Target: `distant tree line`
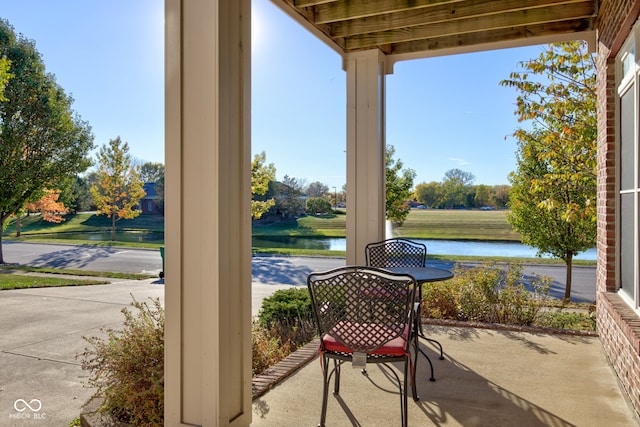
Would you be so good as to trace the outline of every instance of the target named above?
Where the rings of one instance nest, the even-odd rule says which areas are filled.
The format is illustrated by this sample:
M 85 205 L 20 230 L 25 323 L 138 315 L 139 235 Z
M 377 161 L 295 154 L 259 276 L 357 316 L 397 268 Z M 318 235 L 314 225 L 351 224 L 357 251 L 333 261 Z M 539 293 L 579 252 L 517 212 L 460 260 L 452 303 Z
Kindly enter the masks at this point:
M 491 186 L 482 184 L 473 185 L 475 177 L 472 173 L 456 169 L 451 169 L 445 173 L 443 180 L 439 182 L 419 183 L 415 188 L 413 196 L 416 202 L 428 208 L 459 209 L 488 208 L 502 209 L 508 206 L 510 185 L 497 185 Z

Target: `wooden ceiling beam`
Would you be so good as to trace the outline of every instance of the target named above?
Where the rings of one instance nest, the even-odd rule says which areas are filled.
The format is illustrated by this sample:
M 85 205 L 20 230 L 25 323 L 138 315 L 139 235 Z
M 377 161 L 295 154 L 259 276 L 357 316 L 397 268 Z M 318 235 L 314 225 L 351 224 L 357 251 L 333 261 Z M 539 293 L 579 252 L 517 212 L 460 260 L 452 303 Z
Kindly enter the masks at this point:
M 347 51 L 366 49 L 381 45 L 391 45 L 410 41 L 440 37 L 486 32 L 515 27 L 535 26 L 545 24 L 594 17 L 594 5 L 590 2 L 576 4 L 565 4 L 538 9 L 518 11 L 449 21 L 373 33 L 362 34 L 346 38 L 345 47 Z
M 358 0 L 340 0 L 314 7 L 315 11 L 314 23 L 319 24 L 328 23 L 384 14 L 392 13 L 410 10 L 415 10 L 436 5 L 458 3 L 466 0 Z
M 293 2 L 295 7 L 310 7 L 328 3 L 334 2 L 337 0 L 294 0 Z
M 522 10 L 528 10 L 562 4 L 590 3 L 595 15 L 595 6 L 592 0 L 540 0 L 532 9 L 530 0 L 473 0 L 462 3 L 443 4 L 432 7 L 405 11 L 337 22 L 330 24 L 332 37 L 347 37 L 360 34 L 379 32 L 387 30 L 395 29 L 454 20 Z
M 523 27 L 502 29 L 495 30 L 482 33 L 470 33 L 445 37 L 436 37 L 382 47 L 387 54 L 408 54 L 420 52 L 463 47 L 485 44 L 495 43 L 528 38 L 544 36 L 562 35 L 582 32 L 592 30 L 594 18 L 586 18 L 560 22 L 547 23 L 535 25 L 528 25 Z

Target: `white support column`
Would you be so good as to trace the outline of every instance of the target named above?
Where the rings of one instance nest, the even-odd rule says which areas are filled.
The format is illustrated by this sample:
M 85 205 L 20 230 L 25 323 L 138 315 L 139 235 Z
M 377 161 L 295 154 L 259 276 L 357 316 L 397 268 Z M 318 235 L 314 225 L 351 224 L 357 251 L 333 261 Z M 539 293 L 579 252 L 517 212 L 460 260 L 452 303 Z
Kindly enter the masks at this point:
M 251 271 L 250 175 L 250 0 L 165 0 L 166 40 L 166 80 L 165 111 L 166 141 L 165 294 L 166 316 L 165 343 L 165 426 L 248 426 L 251 422 Z
M 367 243 L 384 239 L 385 231 L 385 92 L 386 56 L 377 49 L 345 55 L 344 66 L 347 73 L 347 256 L 347 264 L 365 264 L 364 248 Z

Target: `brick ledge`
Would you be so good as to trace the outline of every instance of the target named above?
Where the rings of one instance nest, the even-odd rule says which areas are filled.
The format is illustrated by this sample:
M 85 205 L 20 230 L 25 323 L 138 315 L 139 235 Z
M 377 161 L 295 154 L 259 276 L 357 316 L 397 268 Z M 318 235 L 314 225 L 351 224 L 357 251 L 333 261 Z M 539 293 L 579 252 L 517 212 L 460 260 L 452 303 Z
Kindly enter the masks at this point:
M 295 351 L 276 364 L 268 368 L 260 374 L 254 376 L 252 380 L 252 388 L 253 400 L 255 400 L 263 395 L 278 384 L 315 358 L 318 354 L 319 343 L 319 339 L 315 339 L 308 344 Z
M 620 329 L 628 341 L 635 350 L 636 354 L 640 356 L 640 318 L 636 312 L 616 293 L 610 292 L 600 294 L 603 295 L 598 302 L 603 304 L 603 308 Z

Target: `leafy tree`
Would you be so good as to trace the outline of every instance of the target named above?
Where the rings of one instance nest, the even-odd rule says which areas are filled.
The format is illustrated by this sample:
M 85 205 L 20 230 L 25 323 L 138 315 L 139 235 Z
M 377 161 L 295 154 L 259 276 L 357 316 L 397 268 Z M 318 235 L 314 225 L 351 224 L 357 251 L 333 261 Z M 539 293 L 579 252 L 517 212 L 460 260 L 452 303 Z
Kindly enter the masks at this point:
M 72 100 L 57 83 L 53 75 L 46 73 L 45 67 L 33 41 L 17 36 L 8 22 L 0 19 L 0 58 L 3 58 L 0 75 L 4 88 L 3 99 L 0 103 L 0 229 L 4 229 L 8 218 L 22 211 L 26 203 L 38 200 L 46 193 L 45 189 L 60 188 L 61 183 L 86 169 L 90 164 L 88 154 L 93 147 L 93 137 L 89 125 L 78 117 L 71 108 Z M 0 232 L 0 264 L 4 263 Z
M 442 198 L 444 206 L 449 208 L 453 208 L 457 206 L 463 206 L 467 204 L 467 195 L 469 192 L 469 188 L 475 179 L 475 177 L 471 172 L 467 172 L 456 168 L 446 171 L 442 184 Z
M 307 199 L 306 208 L 306 212 L 311 215 L 320 214 L 326 214 L 331 212 L 332 210 L 330 202 L 325 199 L 318 197 L 314 198 Z
M 140 213 L 137 207 L 140 199 L 145 196 L 143 184 L 135 167 L 131 165 L 131 158 L 128 144 L 118 137 L 109 141 L 109 145 L 103 145 L 98 154 L 98 183 L 93 185 L 89 190 L 98 209 L 97 215 L 105 215 L 112 219 L 111 228 L 111 240 L 115 242 L 115 225 L 117 219 L 129 219 L 137 217 Z
M 508 206 L 509 201 L 510 185 L 497 185 L 493 187 L 493 197 L 497 208 L 503 208 Z
M 326 198 L 329 193 L 329 187 L 325 184 L 317 181 L 311 183 L 307 188 L 306 193 L 309 198 Z
M 474 202 L 474 206 L 479 207 L 492 205 L 494 204 L 493 200 L 492 191 L 490 187 L 484 184 L 480 184 L 475 187 Z
M 4 96 L 4 91 L 5 87 L 8 82 L 9 78 L 14 76 L 9 72 L 10 68 L 10 63 L 9 59 L 5 56 L 0 57 L 0 102 L 9 100 Z
M 417 185 L 413 193 L 414 198 L 419 202 L 429 208 L 432 208 L 437 206 L 440 200 L 440 182 L 431 181 L 430 183 L 423 182 Z
M 165 170 L 164 164 L 160 163 L 149 162 L 145 162 L 140 166 L 139 171 L 140 179 L 145 183 L 157 183 L 164 178 Z
M 539 253 L 547 253 L 564 261 L 567 265 L 565 299 L 569 299 L 571 294 L 571 274 L 572 260 L 575 255 L 594 246 L 596 237 L 596 77 L 594 56 L 587 53 L 585 42 L 551 44 L 537 59 L 521 62 L 520 66 L 526 71 L 511 73 L 510 78 L 501 82 L 503 86 L 514 87 L 518 92 L 516 113 L 520 121 L 531 121 L 531 129 L 519 128 L 514 134 L 518 140 L 517 170 L 508 177 L 512 183 L 509 222 L 521 234 L 523 242 L 537 248 Z M 536 76 L 536 81 L 529 80 L 530 75 Z
M 67 213 L 67 209 L 62 202 L 57 201 L 60 195 L 60 190 L 46 190 L 46 194 L 35 202 L 25 204 L 28 212 L 40 212 L 43 220 L 49 222 L 60 223 L 66 220 L 62 215 Z
M 90 192 L 90 185 L 88 179 L 77 176 L 73 181 L 68 191 L 71 193 L 70 199 L 74 201 L 71 204 L 64 202 L 70 212 L 75 213 L 93 210 L 92 209 L 92 205 L 93 201 Z
M 297 216 L 304 212 L 305 205 L 302 196 L 303 183 L 296 179 L 285 175 L 282 182 L 273 182 L 273 191 L 275 202 L 273 209 L 280 215 L 285 218 Z
M 408 201 L 412 195 L 413 181 L 417 173 L 412 169 L 406 169 L 402 170 L 403 164 L 401 160 L 394 160 L 395 148 L 391 145 L 387 145 L 385 151 L 386 181 L 386 218 L 391 222 L 394 227 L 401 227 L 410 211 L 410 207 Z
M 275 178 L 276 169 L 272 162 L 266 166 L 266 155 L 264 151 L 255 155 L 251 165 L 251 172 L 252 170 L 251 180 L 252 202 L 251 200 L 252 217 L 257 220 L 272 207 L 276 204 L 274 198 L 270 198 L 265 200 L 260 200 L 257 198 L 266 194 L 269 188 L 269 183 L 273 181 Z

